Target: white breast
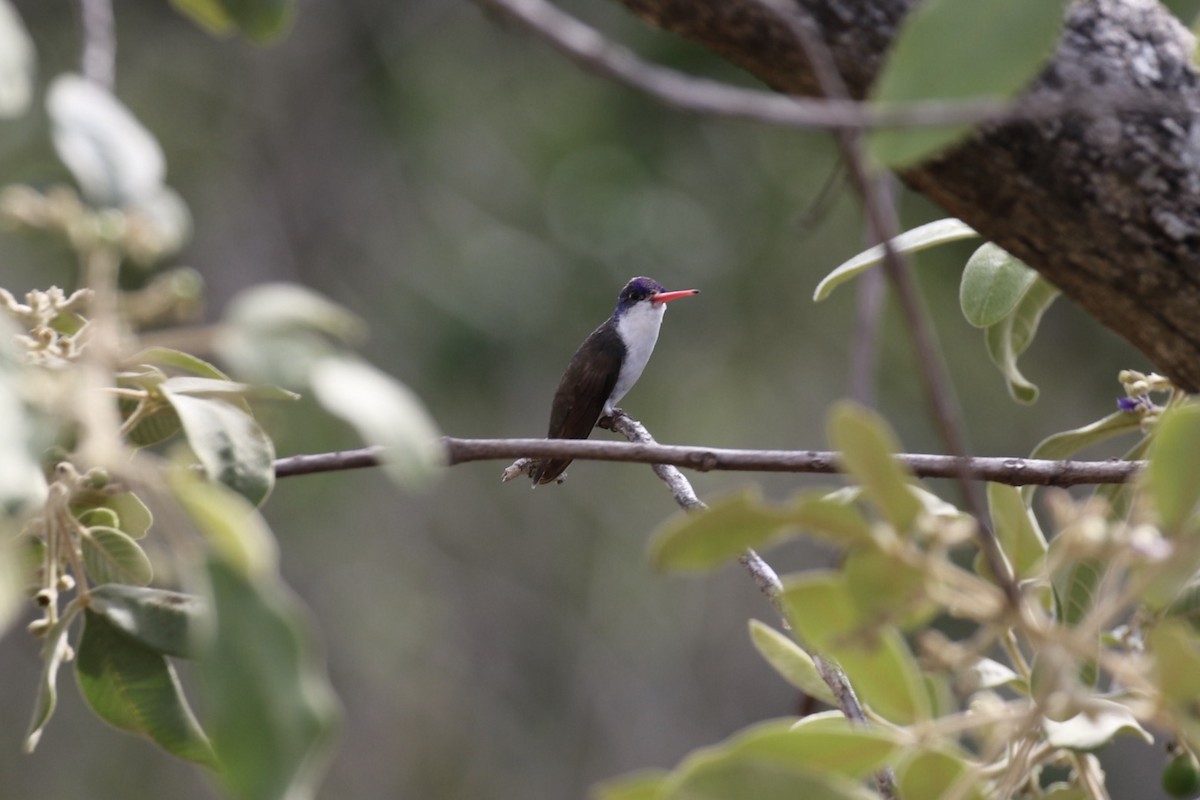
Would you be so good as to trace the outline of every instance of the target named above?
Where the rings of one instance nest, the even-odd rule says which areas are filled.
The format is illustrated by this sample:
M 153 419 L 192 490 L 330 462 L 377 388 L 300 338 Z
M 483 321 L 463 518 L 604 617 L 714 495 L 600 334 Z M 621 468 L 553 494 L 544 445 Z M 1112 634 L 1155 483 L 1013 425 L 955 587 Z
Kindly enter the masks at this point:
M 657 304 L 650 302 L 641 302 L 631 307 L 618 319 L 617 330 L 626 346 L 626 353 L 614 388 L 605 406 L 604 414 L 611 414 L 613 406 L 621 400 L 642 374 L 656 343 L 667 304 Z

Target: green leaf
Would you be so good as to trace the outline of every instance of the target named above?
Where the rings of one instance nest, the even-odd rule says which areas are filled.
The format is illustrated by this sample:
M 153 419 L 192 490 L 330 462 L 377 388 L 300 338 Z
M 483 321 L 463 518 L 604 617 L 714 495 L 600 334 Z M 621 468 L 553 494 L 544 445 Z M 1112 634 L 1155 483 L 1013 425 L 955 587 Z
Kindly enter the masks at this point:
M 853 479 L 859 483 L 867 496 L 880 513 L 897 531 L 904 532 L 910 530 L 922 508 L 922 503 L 915 495 L 909 473 L 896 461 L 895 454 L 901 449 L 898 441 L 883 419 L 868 409 L 849 402 L 837 403 L 830 414 L 829 435 L 832 446 L 839 451 L 842 464 Z
M 820 675 L 811 656 L 787 636 L 757 620 L 752 620 L 748 623 L 752 642 L 762 657 L 788 682 L 809 696 L 831 705 L 836 705 L 836 700 L 831 691 Z
M 128 583 L 145 586 L 153 580 L 153 569 L 148 557 L 133 538 L 114 528 L 98 526 L 85 529 L 81 536 L 82 553 L 84 565 L 92 581 L 98 584 L 109 583 Z
M 1041 568 L 1047 549 L 1047 542 L 1033 513 L 1025 506 L 1020 490 L 1015 487 L 994 483 L 987 483 L 987 496 L 990 516 L 1000 546 L 1020 581 L 1029 578 Z
M 201 377 L 223 381 L 230 381 L 230 377 L 208 362 L 191 354 L 165 347 L 153 346 L 142 350 L 126 359 L 125 363 L 129 365 L 145 364 L 169 367 Z
M 146 505 L 135 495 L 130 492 L 110 494 L 105 491 L 96 490 L 88 492 L 79 492 L 73 499 L 72 512 L 86 527 L 101 526 L 117 528 L 135 539 L 140 539 L 144 537 L 153 523 L 153 517 Z
M 842 545 L 871 540 L 870 524 L 854 506 L 820 493 L 804 493 L 786 507 L 766 505 L 758 488 L 748 488 L 713 502 L 707 511 L 696 513 L 679 512 L 663 523 L 649 539 L 648 550 L 651 562 L 658 570 L 701 571 L 713 568 L 744 553 L 747 549 L 763 547 L 804 531 Z
M 33 41 L 14 6 L 7 0 L 0 0 L 0 117 L 11 118 L 24 114 L 28 108 L 32 97 L 36 63 L 36 55 Z
M 814 800 L 871 800 L 877 796 L 860 785 L 839 776 L 794 768 L 784 764 L 740 761 L 735 759 L 710 758 L 692 765 L 678 783 L 670 783 L 663 796 L 667 800 L 732 800 L 736 798 L 752 798 L 756 800 L 794 800 L 799 797 Z
M 1024 377 L 1017 367 L 1017 360 L 1032 342 L 1042 317 L 1060 293 L 1058 289 L 1038 276 L 1027 289 L 1010 315 L 985 329 L 985 341 L 990 358 L 1005 378 L 1010 396 L 1018 402 L 1028 404 L 1035 402 L 1038 395 L 1038 389 Z
M 1167 409 L 1158 423 L 1153 442 L 1149 449 L 1145 478 L 1147 488 L 1155 502 L 1164 532 L 1169 535 L 1179 535 L 1192 517 L 1200 497 L 1200 483 L 1194 471 L 1195 456 L 1200 444 L 1200 405 L 1186 404 Z
M 43 666 L 38 685 L 38 691 L 33 714 L 23 747 L 25 753 L 33 753 L 57 705 L 57 690 L 56 683 L 59 667 L 66 661 L 73 657 L 73 652 L 68 643 L 67 636 L 70 625 L 74 618 L 74 613 L 69 613 L 59 619 L 46 633 L 41 652 Z
M 651 562 L 657 570 L 703 571 L 736 557 L 749 548 L 759 547 L 779 537 L 793 527 L 785 513 L 780 509 L 765 505 L 758 488 L 748 488 L 710 504 L 708 510 L 697 513 L 678 512 L 661 525 L 650 537 L 648 550 Z
M 80 641 L 76 673 L 81 692 L 94 712 L 111 725 L 125 731 L 146 736 L 176 756 L 208 766 L 215 766 L 214 753 L 187 703 L 173 667 L 163 656 L 125 636 L 104 617 L 89 610 L 85 614 L 85 626 Z
M 1104 564 L 1099 559 L 1089 558 L 1080 560 L 1065 560 L 1065 564 L 1054 576 L 1055 589 L 1061 605 L 1061 622 L 1069 627 L 1075 627 L 1082 621 L 1093 605 L 1094 594 L 1103 572 Z M 1051 550 L 1057 551 L 1061 550 L 1056 541 Z
M 113 627 L 140 644 L 159 654 L 189 658 L 194 652 L 194 630 L 205 610 L 202 598 L 172 591 L 115 584 L 106 584 L 91 589 L 89 608 L 93 613 L 102 617 Z
M 937 245 L 980 236 L 973 229 L 958 219 L 948 218 L 924 224 L 894 237 L 891 241 L 894 250 L 901 253 L 914 253 Z M 840 265 L 826 276 L 818 285 L 814 293 L 814 301 L 819 302 L 827 298 L 837 286 L 882 263 L 885 257 L 885 248 L 881 245 L 876 245 Z
M 188 473 L 174 473 L 169 479 L 172 492 L 213 549 L 220 554 L 223 560 L 236 566 L 249 576 L 272 575 L 277 568 L 277 543 L 256 508 L 243 498 L 222 486 L 205 482 Z
M 1011 98 L 1029 84 L 1043 68 L 1061 32 L 1066 0 L 926 0 L 906 16 L 870 95 L 880 105 L 905 105 L 924 100 L 957 100 L 973 98 Z M 913 165 L 965 137 L 972 129 L 970 125 L 873 130 L 868 136 L 867 151 L 877 163 L 895 168 Z
M 926 623 L 937 613 L 938 607 L 927 599 L 926 585 L 927 575 L 919 569 L 901 562 L 876 546 L 857 547 L 848 553 L 843 561 L 842 572 L 847 589 L 857 608 L 860 618 L 872 624 L 888 623 L 910 630 Z
M 645 769 L 605 781 L 593 787 L 590 795 L 595 800 L 660 800 L 664 795 L 664 788 L 670 772 L 663 770 Z
M 852 778 L 863 778 L 884 766 L 900 749 L 895 733 L 881 726 L 871 727 L 850 724 L 844 717 L 823 719 L 820 724 L 807 724 L 790 720 L 760 723 L 734 736 L 722 747 L 730 757 L 761 762 L 773 762 L 786 766 Z
M 32 538 L 28 537 L 15 537 L 8 534 L 6 525 L 0 523 L 0 638 L 23 610 L 26 599 L 26 591 L 33 576 L 27 569 L 23 549 Z
M 257 505 L 264 502 L 274 485 L 274 445 L 251 416 L 241 409 L 222 400 L 196 397 L 171 391 L 168 387 L 169 381 L 163 385 L 163 393 L 179 415 L 189 444 L 210 479 L 222 483 Z
M 48 90 L 46 104 L 53 126 L 53 142 L 59 157 L 71 172 L 86 197 L 98 205 L 124 207 L 154 196 L 162 187 L 166 169 L 165 158 L 157 141 L 122 103 L 98 83 L 73 74 L 65 74 L 55 79 Z
M 1070 458 L 1080 451 L 1123 434 L 1140 431 L 1140 420 L 1138 414 L 1121 411 L 1117 411 L 1101 419 L 1082 427 L 1058 433 L 1044 439 L 1031 451 L 1030 458 L 1035 459 L 1060 460 Z M 1022 496 L 1028 504 L 1036 487 L 1028 486 L 1022 488 Z
M 229 304 L 225 322 L 215 340 L 218 352 L 239 376 L 258 382 L 293 387 L 308 386 L 313 367 L 324 358 L 342 353 L 347 348 L 361 342 L 365 335 L 365 323 L 350 312 L 309 289 L 295 284 L 277 283 L 257 286 L 238 295 Z
M 162 390 L 177 395 L 185 395 L 202 398 L 279 400 L 292 401 L 299 399 L 299 395 L 276 386 L 235 382 L 227 379 L 179 376 L 167 379 L 161 386 Z
M 0 315 L 0 420 L 5 421 L 0 427 L 0 518 L 6 513 L 16 515 L 44 504 L 47 492 L 47 486 L 40 464 L 40 451 L 44 446 L 37 432 L 40 427 L 26 405 L 25 399 L 29 382 L 15 348 L 18 327 L 5 315 Z
M 1020 301 L 1038 276 L 1038 273 L 998 246 L 988 242 L 975 251 L 966 264 L 960 285 L 960 304 L 966 321 L 976 327 L 985 328 L 995 324 L 1012 314 Z
M 791 626 L 809 646 L 824 657 L 832 657 L 839 663 L 864 702 L 884 717 L 900 725 L 929 717 L 929 699 L 922 682 L 919 669 L 901 634 L 894 627 L 880 627 L 868 633 L 861 630 L 864 621 L 845 583 L 833 575 L 808 573 L 803 578 L 789 581 L 780 597 Z
M 260 44 L 268 43 L 282 35 L 290 26 L 294 11 L 294 0 L 171 0 L 171 4 L 179 11 L 208 32 L 215 35 L 226 35 L 237 29 L 251 41 Z
M 1113 519 L 1124 519 L 1128 518 L 1135 497 L 1139 488 L 1138 482 L 1133 481 L 1117 484 L 1106 484 L 1096 488 L 1095 495 L 1107 501 Z M 1143 459 L 1154 437 L 1147 435 L 1121 456 L 1121 460 L 1127 461 Z
M 989 800 L 983 780 L 965 758 L 940 750 L 920 750 L 896 768 L 897 787 L 902 798 L 938 798 L 951 796 L 965 800 Z M 952 787 L 962 790 L 957 793 L 949 793 Z
M 220 779 L 232 797 L 244 800 L 286 799 L 313 798 L 330 750 L 337 717 L 336 702 L 297 601 L 275 576 L 248 577 L 241 569 L 218 558 L 211 558 L 206 566 L 213 614 L 212 636 L 201 645 L 197 663 L 204 691 L 205 720 L 221 767 Z
M 1088 710 L 1062 722 L 1046 718 L 1042 722 L 1047 743 L 1053 746 L 1081 752 L 1095 751 L 1108 744 L 1119 734 L 1126 733 L 1139 736 L 1148 744 L 1153 744 L 1153 738 L 1140 724 L 1127 707 L 1115 702 L 1094 698 L 1088 701 Z
M 1164 620 L 1154 627 L 1147 637 L 1147 651 L 1153 655 L 1154 663 L 1152 678 L 1162 692 L 1163 700 L 1172 705 L 1181 706 L 1186 709 L 1193 709 L 1196 698 L 1200 696 L 1200 648 L 1195 637 L 1185 623 L 1174 620 Z M 1195 711 L 1191 711 L 1192 716 L 1196 716 Z
M 311 379 L 314 396 L 325 409 L 353 426 L 366 443 L 382 445 L 383 468 L 395 482 L 403 486 L 420 487 L 428 484 L 439 475 L 445 461 L 445 454 L 437 427 L 421 400 L 404 385 L 366 362 L 347 356 L 323 358 L 312 370 Z

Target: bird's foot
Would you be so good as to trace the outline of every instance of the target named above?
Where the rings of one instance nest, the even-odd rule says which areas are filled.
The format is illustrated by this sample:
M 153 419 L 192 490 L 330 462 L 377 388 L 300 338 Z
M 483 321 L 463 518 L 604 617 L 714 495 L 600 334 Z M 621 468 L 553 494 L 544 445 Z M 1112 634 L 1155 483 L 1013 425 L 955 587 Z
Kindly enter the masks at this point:
M 611 413 L 603 416 L 596 422 L 596 427 L 612 431 L 616 431 L 616 422 L 618 418 L 628 416 L 622 409 L 614 407 Z

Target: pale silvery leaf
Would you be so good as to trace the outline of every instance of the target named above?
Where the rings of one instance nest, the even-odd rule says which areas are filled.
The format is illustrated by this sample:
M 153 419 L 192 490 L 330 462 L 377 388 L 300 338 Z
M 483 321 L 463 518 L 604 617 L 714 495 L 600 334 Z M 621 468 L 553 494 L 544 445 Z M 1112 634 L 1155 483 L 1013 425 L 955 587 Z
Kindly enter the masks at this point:
M 102 205 L 123 206 L 138 203 L 159 193 L 165 176 L 165 158 L 157 141 L 123 104 L 102 86 L 73 74 L 66 74 L 55 79 L 47 93 L 47 109 L 53 124 L 53 142 L 60 158 L 71 172 L 89 200 Z
M 384 446 L 384 467 L 399 484 L 412 486 L 426 483 L 443 461 L 443 453 L 437 428 L 421 401 L 404 385 L 371 365 L 348 356 L 323 358 L 313 367 L 310 379 L 315 398 L 328 411 L 340 417 L 354 427 L 366 442 Z
M 35 65 L 35 53 L 33 43 L 16 10 L 8 0 L 0 0 L 0 117 L 14 117 L 25 113 L 31 100 Z

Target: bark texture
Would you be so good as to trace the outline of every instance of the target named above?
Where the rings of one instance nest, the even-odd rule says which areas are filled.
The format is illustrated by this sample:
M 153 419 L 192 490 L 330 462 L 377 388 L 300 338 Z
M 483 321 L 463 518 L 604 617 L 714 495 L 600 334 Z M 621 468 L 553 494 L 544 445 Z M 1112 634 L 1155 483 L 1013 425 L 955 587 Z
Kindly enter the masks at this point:
M 1193 111 L 1200 108 L 1200 82 L 1191 58 L 1196 41 L 1156 0 L 1078 0 L 1068 9 L 1065 32 L 1050 65 L 1030 90 L 1032 94 L 1074 97 L 1136 92 L 1155 99 L 1155 107 L 1179 112 L 1120 112 L 1101 117 L 1067 117 L 1043 121 L 1017 121 L 989 126 L 960 147 L 901 175 L 910 185 L 1042 273 L 1093 316 L 1139 348 L 1158 369 L 1185 390 L 1200 391 L 1200 126 Z M 781 93 L 814 94 L 817 85 L 786 15 L 801 5 L 817 26 L 852 94 L 865 96 L 903 17 L 916 0 L 617 0 L 647 22 L 695 41 L 738 64 Z

